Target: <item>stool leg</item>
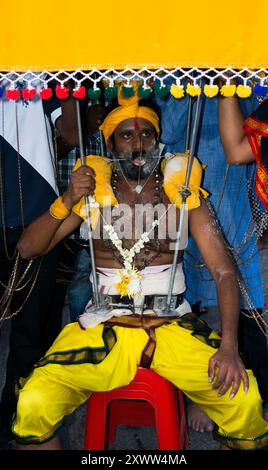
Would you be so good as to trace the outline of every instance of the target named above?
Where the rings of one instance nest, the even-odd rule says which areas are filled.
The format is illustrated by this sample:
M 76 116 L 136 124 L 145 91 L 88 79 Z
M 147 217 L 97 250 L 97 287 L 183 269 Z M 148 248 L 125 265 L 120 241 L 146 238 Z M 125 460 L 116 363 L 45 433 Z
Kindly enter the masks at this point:
M 178 401 L 179 413 L 179 418 L 180 428 L 179 432 L 180 436 L 180 440 L 182 443 L 182 448 L 184 449 L 188 449 L 189 447 L 189 442 L 188 429 L 186 419 L 184 402 L 183 395 L 182 391 L 178 389 L 177 392 Z
M 183 450 L 183 444 L 180 439 L 179 430 L 178 407 L 176 396 L 176 390 L 174 386 L 174 390 L 168 394 L 169 395 L 167 400 L 163 400 L 163 397 L 167 395 L 166 393 L 163 396 L 161 393 L 161 390 L 156 391 L 158 395 L 157 400 L 157 406 L 155 406 L 155 412 L 156 426 L 158 442 L 158 446 L 159 450 Z
M 84 441 L 84 450 L 105 450 L 106 425 L 107 403 L 104 397 L 104 393 L 95 398 L 94 394 L 89 400 L 87 409 L 86 424 L 85 434 Z

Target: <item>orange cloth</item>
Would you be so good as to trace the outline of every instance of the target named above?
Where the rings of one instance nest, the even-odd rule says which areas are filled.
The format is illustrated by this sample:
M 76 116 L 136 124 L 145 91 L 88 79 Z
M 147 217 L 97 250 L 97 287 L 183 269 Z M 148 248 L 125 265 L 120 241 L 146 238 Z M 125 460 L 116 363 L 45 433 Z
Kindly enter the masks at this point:
M 158 136 L 160 132 L 159 123 L 159 119 L 156 113 L 151 109 L 147 107 L 141 106 L 139 107 L 137 103 L 129 106 L 119 106 L 109 113 L 100 127 L 100 129 L 103 133 L 106 142 L 120 123 L 125 120 L 133 118 L 142 118 L 150 122 L 156 130 Z

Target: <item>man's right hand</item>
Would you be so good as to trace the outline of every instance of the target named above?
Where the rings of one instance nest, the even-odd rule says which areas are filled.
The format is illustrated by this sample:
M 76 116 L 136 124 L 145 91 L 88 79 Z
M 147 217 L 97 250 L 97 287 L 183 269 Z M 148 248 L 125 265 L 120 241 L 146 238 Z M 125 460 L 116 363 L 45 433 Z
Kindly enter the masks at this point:
M 62 197 L 62 201 L 67 209 L 71 210 L 74 205 L 79 202 L 80 198 L 86 195 L 91 195 L 94 193 L 95 185 L 95 174 L 94 170 L 90 167 L 85 165 L 82 165 L 75 171 L 71 174 L 70 182 L 68 188 L 64 193 Z

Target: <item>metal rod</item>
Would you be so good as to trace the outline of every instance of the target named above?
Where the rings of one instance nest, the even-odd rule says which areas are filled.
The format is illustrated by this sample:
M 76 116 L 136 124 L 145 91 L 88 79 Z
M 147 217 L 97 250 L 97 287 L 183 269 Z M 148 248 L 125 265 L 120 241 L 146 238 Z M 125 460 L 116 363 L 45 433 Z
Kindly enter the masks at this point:
M 190 151 L 186 174 L 185 187 L 188 187 L 190 179 L 191 170 L 194 157 L 196 143 L 200 120 L 200 114 L 201 98 L 201 94 L 200 94 L 197 99 L 196 106 L 192 136 L 190 147 Z
M 97 277 L 95 259 L 95 255 L 93 241 L 91 226 L 90 221 L 90 216 L 88 195 L 83 196 L 85 200 L 86 216 L 86 221 L 88 229 L 88 240 L 91 260 L 92 274 L 93 288 L 93 292 L 94 302 L 97 308 L 101 307 L 100 306 L 100 299 L 99 295 Z M 76 99 L 76 113 L 78 130 L 79 146 L 80 156 L 82 165 L 85 165 L 85 160 L 83 140 L 82 128 L 80 108 L 80 102 Z
M 185 153 L 188 149 L 189 151 L 190 144 L 190 131 L 191 127 L 192 111 L 193 98 L 190 95 L 189 97 L 188 111 L 187 122 L 186 132 L 185 149 Z
M 174 285 L 177 266 L 178 255 L 181 241 L 182 233 L 185 222 L 188 224 L 188 220 L 185 221 L 187 211 L 186 210 L 186 203 L 187 197 L 191 194 L 188 188 L 188 195 L 187 190 L 189 184 L 191 172 L 192 164 L 194 157 L 194 153 L 197 137 L 200 114 L 200 94 L 197 99 L 194 121 L 189 157 L 187 165 L 186 176 L 184 187 L 184 195 L 182 195 L 182 204 L 180 208 L 180 216 L 179 227 L 177 233 L 176 241 L 171 272 L 168 291 L 167 300 L 166 311 L 169 311 L 171 302 L 172 293 Z M 190 115 L 188 111 L 188 120 Z

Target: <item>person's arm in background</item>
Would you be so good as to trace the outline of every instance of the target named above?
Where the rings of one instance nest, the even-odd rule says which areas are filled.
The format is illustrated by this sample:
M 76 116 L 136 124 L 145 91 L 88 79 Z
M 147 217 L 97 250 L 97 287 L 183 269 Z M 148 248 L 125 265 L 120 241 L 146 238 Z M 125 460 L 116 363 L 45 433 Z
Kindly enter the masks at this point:
M 219 126 L 219 131 L 226 156 L 228 164 L 243 164 L 253 162 L 254 158 L 251 148 L 246 135 L 243 129 L 244 117 L 241 111 L 238 98 L 234 96 L 235 97 L 220 97 L 218 109 L 219 114 L 218 118 Z

